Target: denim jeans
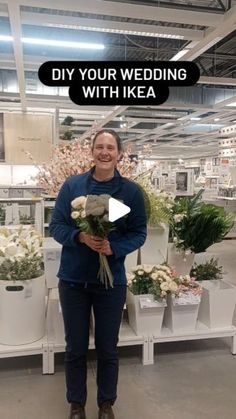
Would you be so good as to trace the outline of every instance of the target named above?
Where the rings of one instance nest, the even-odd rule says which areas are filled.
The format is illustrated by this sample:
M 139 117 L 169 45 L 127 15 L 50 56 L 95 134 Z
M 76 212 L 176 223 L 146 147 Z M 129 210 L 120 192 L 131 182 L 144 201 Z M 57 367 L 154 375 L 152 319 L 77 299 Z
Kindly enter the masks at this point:
M 65 365 L 67 393 L 67 399 L 69 403 L 73 402 L 80 403 L 83 407 L 86 403 L 87 395 L 87 356 L 89 340 L 89 332 L 91 308 L 93 307 L 95 323 L 95 345 L 97 356 L 97 402 L 99 407 L 105 401 L 115 402 L 117 395 L 118 372 L 119 366 L 117 346 L 122 313 L 126 297 L 126 286 L 122 285 L 107 289 L 101 284 L 88 284 L 85 288 L 85 284 L 78 284 L 65 281 L 59 281 L 59 293 L 64 323 L 66 344 Z

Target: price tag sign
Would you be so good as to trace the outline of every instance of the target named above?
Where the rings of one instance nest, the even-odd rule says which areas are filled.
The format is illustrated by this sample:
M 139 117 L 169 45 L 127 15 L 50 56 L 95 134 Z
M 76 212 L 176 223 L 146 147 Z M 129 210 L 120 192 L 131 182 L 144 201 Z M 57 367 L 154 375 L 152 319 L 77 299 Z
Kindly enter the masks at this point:
M 139 298 L 140 308 L 143 309 L 152 308 L 156 308 L 158 305 L 159 307 L 159 303 L 154 300 L 152 299 L 154 298 L 146 297 L 141 297 Z

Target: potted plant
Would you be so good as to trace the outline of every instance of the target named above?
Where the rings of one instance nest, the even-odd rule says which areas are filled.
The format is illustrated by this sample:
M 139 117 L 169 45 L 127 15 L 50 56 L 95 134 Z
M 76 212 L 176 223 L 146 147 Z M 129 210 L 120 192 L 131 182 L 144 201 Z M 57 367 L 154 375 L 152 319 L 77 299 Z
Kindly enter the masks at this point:
M 144 180 L 142 178 L 138 178 L 138 182 L 143 192 L 144 196 L 148 222 L 147 234 L 147 238 L 141 249 L 141 263 L 152 264 L 156 264 L 166 262 L 167 258 L 167 253 L 169 233 L 169 224 L 171 221 L 172 208 L 174 204 L 174 197 L 172 194 L 154 189 L 148 180 Z
M 218 259 L 212 258 L 204 263 L 196 264 L 195 262 L 191 271 L 191 275 L 202 285 L 203 291 L 198 317 L 200 322 L 211 328 L 230 327 L 232 324 L 236 300 L 236 288 L 231 284 L 223 280 L 223 267 L 218 265 Z
M 222 241 L 223 239 L 233 226 L 234 220 L 234 216 L 230 214 L 226 213 L 224 209 L 215 205 L 202 202 L 202 190 L 192 197 L 187 197 L 181 198 L 175 202 L 172 210 L 171 231 L 171 235 L 173 243 L 171 248 L 175 252 L 168 251 L 168 263 L 176 267 L 179 274 L 184 273 L 189 273 L 192 265 L 195 253 L 205 252 L 208 247 L 215 243 Z M 181 257 L 181 265 L 177 267 L 177 258 Z M 182 263 L 190 261 L 185 265 Z M 181 272 L 181 267 L 182 266 L 183 272 Z
M 173 293 L 177 292 L 178 286 L 175 280 L 172 269 L 168 266 L 164 264 L 160 265 L 148 265 L 139 265 L 132 269 L 131 272 L 127 274 L 128 285 L 127 296 L 127 305 L 129 321 L 130 326 L 132 327 L 136 334 L 140 335 L 147 334 L 154 334 L 158 335 L 160 334 L 166 302 L 166 297 L 168 293 Z
M 21 226 L 17 229 L 4 227 L 0 227 L 0 343 L 4 344 L 15 345 L 24 344 L 38 340 L 44 335 L 45 325 L 45 283 L 43 271 L 42 237 L 33 229 L 26 226 Z

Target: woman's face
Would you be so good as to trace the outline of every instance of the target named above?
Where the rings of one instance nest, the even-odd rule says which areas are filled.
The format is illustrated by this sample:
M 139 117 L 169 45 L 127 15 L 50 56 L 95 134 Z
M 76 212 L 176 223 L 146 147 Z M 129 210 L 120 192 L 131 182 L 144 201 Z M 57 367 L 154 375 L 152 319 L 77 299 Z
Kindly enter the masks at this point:
M 118 151 L 118 146 L 116 140 L 112 134 L 104 132 L 104 133 L 99 134 L 95 141 L 92 152 L 93 158 L 97 169 L 109 171 L 114 169 L 117 163 L 121 156 L 121 152 Z

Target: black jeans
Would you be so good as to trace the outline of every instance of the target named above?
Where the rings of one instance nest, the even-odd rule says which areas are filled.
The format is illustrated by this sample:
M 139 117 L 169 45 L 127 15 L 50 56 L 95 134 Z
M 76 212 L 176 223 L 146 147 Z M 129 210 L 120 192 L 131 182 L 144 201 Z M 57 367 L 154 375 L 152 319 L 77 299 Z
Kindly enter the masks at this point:
M 119 364 L 117 347 L 119 330 L 124 305 L 126 297 L 126 286 L 122 285 L 107 289 L 101 284 L 88 284 L 86 288 L 84 284 L 77 284 L 64 281 L 59 281 L 59 292 L 64 322 L 66 346 L 65 365 L 67 393 L 67 399 L 69 403 L 74 402 L 79 403 L 84 406 L 87 398 L 87 355 L 89 340 L 89 331 L 91 307 L 93 307 L 95 322 L 95 346 L 97 354 L 97 402 L 99 406 L 105 401 L 109 401 L 113 404 L 117 396 L 117 388 Z

